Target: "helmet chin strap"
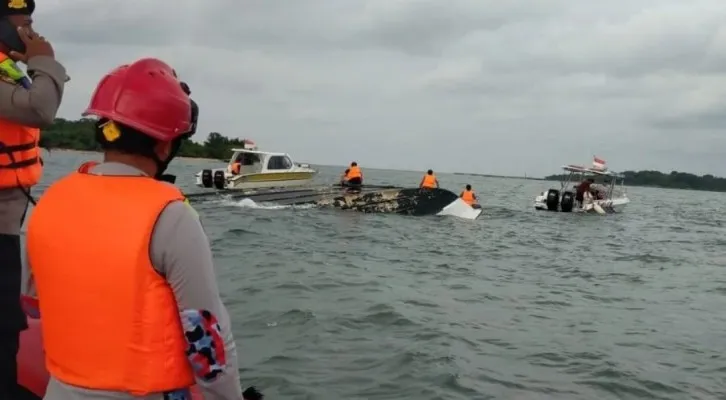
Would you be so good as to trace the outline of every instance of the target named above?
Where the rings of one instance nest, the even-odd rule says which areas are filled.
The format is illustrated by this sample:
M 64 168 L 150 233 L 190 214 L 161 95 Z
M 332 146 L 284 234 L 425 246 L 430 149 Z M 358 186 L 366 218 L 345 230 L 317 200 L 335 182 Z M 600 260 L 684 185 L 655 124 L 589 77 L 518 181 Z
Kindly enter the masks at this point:
M 190 131 L 184 135 L 172 141 L 172 147 L 169 155 L 166 160 L 162 161 L 155 153 L 153 158 L 157 166 L 157 172 L 154 178 L 160 181 L 168 182 L 174 184 L 176 181 L 176 176 L 171 174 L 164 174 L 170 163 L 176 156 L 179 151 L 184 139 L 189 138 L 196 133 L 198 119 L 199 109 L 198 105 L 194 100 L 190 99 L 191 105 L 191 118 Z M 187 84 L 182 82 L 182 87 L 188 96 L 191 93 Z
M 164 174 L 170 163 L 177 155 L 182 143 L 183 138 L 177 138 L 172 142 L 172 146 L 171 151 L 169 155 L 165 160 L 161 160 L 158 156 L 154 155 L 154 160 L 157 166 L 157 172 L 153 179 L 174 184 L 176 181 L 176 176 L 172 174 Z

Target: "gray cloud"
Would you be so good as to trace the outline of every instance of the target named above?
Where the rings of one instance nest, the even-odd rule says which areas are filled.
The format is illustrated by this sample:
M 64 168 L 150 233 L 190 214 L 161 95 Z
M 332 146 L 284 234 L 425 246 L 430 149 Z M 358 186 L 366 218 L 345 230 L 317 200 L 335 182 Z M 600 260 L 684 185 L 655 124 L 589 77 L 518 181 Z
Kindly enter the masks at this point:
M 553 173 L 562 163 L 583 163 L 596 153 L 616 169 L 654 168 L 726 175 L 726 167 L 721 160 L 726 148 L 726 135 L 714 134 L 726 128 L 726 71 L 726 4 L 721 0 L 613 0 L 609 2 L 498 0 L 411 1 L 397 0 L 346 1 L 324 0 L 287 1 L 249 0 L 163 0 L 155 2 L 106 0 L 103 7 L 89 0 L 48 0 L 38 7 L 35 27 L 51 40 L 72 77 L 61 112 L 65 118 L 79 117 L 97 80 L 111 68 L 139 57 L 154 56 L 170 62 L 189 83 L 202 109 L 201 130 L 252 138 L 265 148 L 290 152 L 296 158 L 310 162 L 342 164 L 354 159 L 366 166 L 533 175 Z

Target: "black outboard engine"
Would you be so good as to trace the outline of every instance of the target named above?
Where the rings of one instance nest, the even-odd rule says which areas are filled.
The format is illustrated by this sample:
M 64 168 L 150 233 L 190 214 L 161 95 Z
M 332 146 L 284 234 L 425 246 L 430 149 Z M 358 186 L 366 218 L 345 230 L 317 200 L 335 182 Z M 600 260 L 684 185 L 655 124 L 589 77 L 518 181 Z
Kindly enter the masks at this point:
M 560 202 L 561 211 L 564 212 L 572 212 L 574 206 L 575 200 L 575 195 L 571 191 L 567 191 L 562 195 L 561 204 Z
M 546 200 L 546 205 L 548 210 L 551 211 L 558 211 L 558 207 L 560 198 L 560 193 L 558 190 L 554 189 L 550 189 L 547 193 Z
M 209 169 L 206 169 L 202 170 L 201 180 L 203 187 L 207 188 L 211 188 L 213 183 L 212 176 L 212 171 Z
M 221 190 L 225 188 L 225 178 L 224 171 L 218 170 L 216 172 L 215 170 L 213 177 L 213 181 L 215 188 Z

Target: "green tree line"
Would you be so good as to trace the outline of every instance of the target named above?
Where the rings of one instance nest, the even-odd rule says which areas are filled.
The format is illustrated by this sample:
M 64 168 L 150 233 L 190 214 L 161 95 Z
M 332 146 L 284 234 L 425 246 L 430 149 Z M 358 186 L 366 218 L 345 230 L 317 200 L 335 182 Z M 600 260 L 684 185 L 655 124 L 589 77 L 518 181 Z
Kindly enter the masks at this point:
M 694 174 L 675 171 L 670 172 L 669 174 L 651 170 L 643 171 L 626 171 L 621 173 L 624 177 L 626 186 L 644 186 L 666 188 L 722 192 L 726 192 L 726 178 L 716 177 L 710 174 L 699 176 Z M 568 175 L 562 174 L 546 176 L 544 180 L 561 180 L 566 179 Z
M 40 142 L 41 146 L 48 149 L 63 149 L 89 151 L 96 151 L 100 150 L 94 138 L 94 123 L 92 119 L 69 120 L 57 118 L 52 126 L 43 130 Z M 243 147 L 243 139 L 233 138 L 228 138 L 216 132 L 212 132 L 202 144 L 188 139 L 184 141 L 180 149 L 179 156 L 197 158 L 208 158 L 224 160 L 228 160 L 231 155 L 231 149 L 235 147 Z

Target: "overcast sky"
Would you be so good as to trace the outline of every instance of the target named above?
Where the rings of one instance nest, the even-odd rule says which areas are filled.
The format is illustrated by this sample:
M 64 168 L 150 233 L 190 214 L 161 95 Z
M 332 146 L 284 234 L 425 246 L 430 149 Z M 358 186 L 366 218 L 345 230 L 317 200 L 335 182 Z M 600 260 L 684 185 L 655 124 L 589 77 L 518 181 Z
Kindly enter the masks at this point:
M 190 85 L 201 110 L 199 140 L 211 131 L 255 140 L 263 149 L 289 152 L 297 161 L 321 164 L 344 164 L 356 159 L 363 167 L 540 175 L 556 172 L 562 163 L 590 163 L 594 154 L 604 158 L 611 169 L 659 169 L 726 175 L 726 0 L 617 0 L 601 1 L 563 0 L 153 0 L 38 0 L 35 27 L 55 45 L 57 57 L 68 69 L 70 77 L 60 117 L 79 118 L 98 79 L 113 67 L 149 55 L 168 61 Z

